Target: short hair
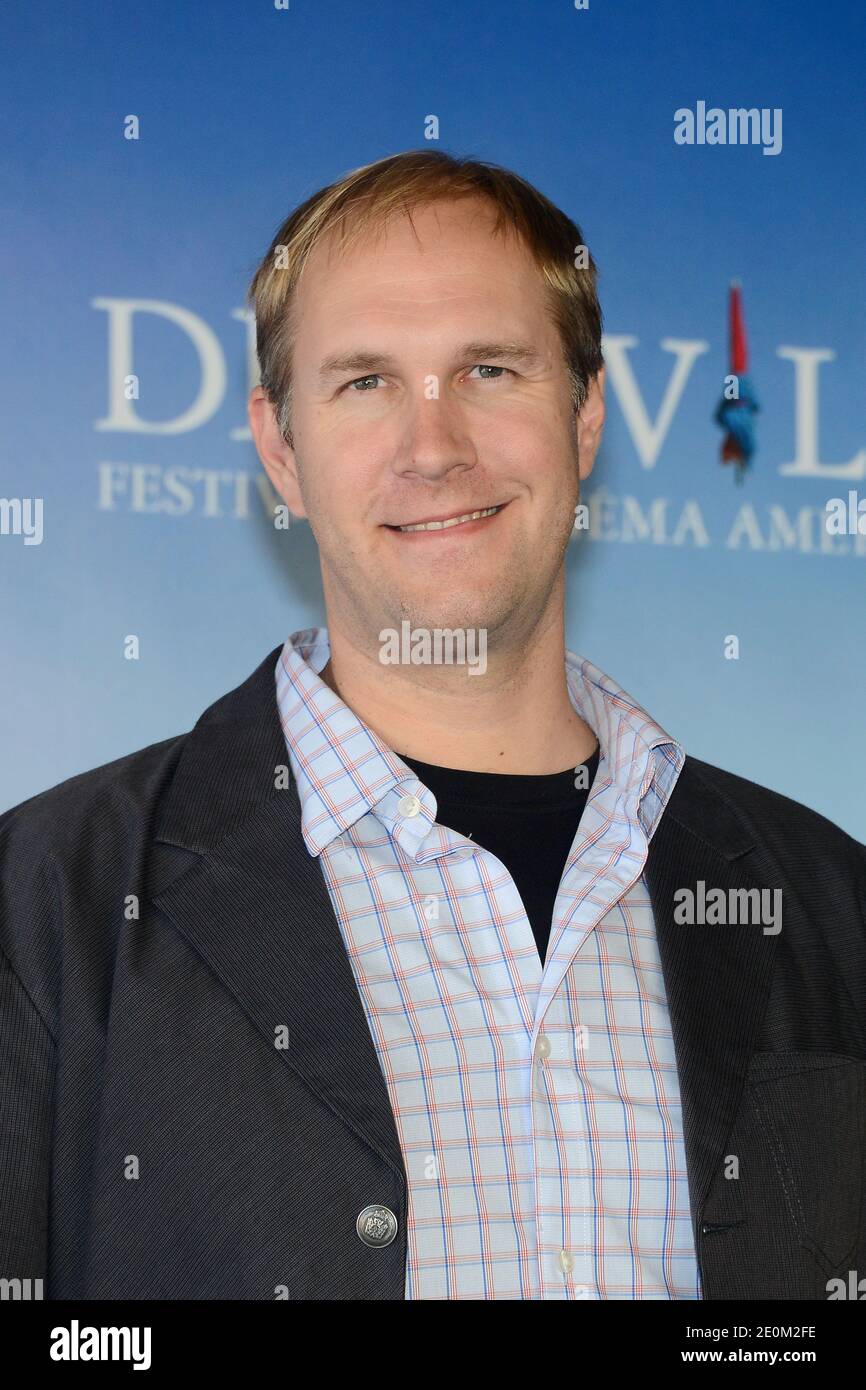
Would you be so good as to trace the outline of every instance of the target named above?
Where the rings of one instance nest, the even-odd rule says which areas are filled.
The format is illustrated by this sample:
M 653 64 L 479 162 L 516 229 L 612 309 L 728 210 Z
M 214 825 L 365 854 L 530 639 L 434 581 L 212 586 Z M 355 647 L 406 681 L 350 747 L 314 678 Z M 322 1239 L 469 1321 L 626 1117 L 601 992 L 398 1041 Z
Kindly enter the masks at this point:
M 287 216 L 277 231 L 250 284 L 247 299 L 254 309 L 261 385 L 274 408 L 282 437 L 291 442 L 293 312 L 297 284 L 310 252 L 323 236 L 337 228 L 342 252 L 366 230 L 381 228 L 392 213 L 404 212 L 411 217 L 412 209 L 441 200 L 482 196 L 495 209 L 494 235 L 509 228 L 518 234 L 531 253 L 547 285 L 551 312 L 560 337 L 575 410 L 582 406 L 590 382 L 602 367 L 602 316 L 597 294 L 597 268 L 577 224 L 525 179 L 499 165 L 434 150 L 420 149 L 400 153 L 355 169 L 312 195 Z

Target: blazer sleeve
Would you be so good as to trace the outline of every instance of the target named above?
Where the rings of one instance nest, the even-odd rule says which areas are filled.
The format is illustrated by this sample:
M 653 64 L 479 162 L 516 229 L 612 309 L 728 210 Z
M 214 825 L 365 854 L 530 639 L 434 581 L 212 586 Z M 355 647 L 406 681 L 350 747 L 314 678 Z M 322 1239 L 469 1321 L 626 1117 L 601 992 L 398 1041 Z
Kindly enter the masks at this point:
M 0 1280 L 42 1279 L 47 1293 L 48 1192 L 50 1179 L 51 1113 L 56 1051 L 51 1036 L 5 954 L 0 955 Z
M 43 1279 L 43 1297 L 47 1297 L 48 1225 L 52 1116 L 56 1063 L 55 1039 L 48 1023 L 56 954 L 57 894 L 49 855 L 44 854 L 44 840 L 25 816 L 19 819 L 13 810 L 0 817 L 0 1280 Z

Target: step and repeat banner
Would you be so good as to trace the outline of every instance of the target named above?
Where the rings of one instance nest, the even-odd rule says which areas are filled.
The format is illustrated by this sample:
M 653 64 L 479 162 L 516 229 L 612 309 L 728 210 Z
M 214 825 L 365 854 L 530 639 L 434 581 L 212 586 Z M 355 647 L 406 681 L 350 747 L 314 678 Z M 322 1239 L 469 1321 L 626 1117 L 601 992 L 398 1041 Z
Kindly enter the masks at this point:
M 804 802 L 866 841 L 866 277 L 863 178 L 866 162 L 861 5 L 613 0 L 380 1 L 308 0 L 97 5 L 71 2 L 55 7 L 9 4 L 3 12 L 3 286 L 0 565 L 3 599 L 0 810 L 86 769 L 187 729 L 210 702 L 239 682 L 290 632 L 325 620 L 315 544 L 306 522 L 274 528 L 274 496 L 251 443 L 244 404 L 258 373 L 245 290 L 278 225 L 295 205 L 347 170 L 403 150 L 430 147 L 501 163 L 530 180 L 578 222 L 600 270 L 609 411 L 603 447 L 583 494 L 590 525 L 576 529 L 568 558 L 568 645 L 609 673 L 692 753 Z

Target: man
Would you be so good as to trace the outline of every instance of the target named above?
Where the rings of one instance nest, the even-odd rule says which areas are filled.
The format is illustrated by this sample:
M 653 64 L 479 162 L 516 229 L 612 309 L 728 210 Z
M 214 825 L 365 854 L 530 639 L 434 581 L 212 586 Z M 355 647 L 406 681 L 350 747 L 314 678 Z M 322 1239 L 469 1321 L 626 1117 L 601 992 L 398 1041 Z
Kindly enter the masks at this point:
M 602 431 L 604 380 L 595 266 L 573 221 L 507 170 L 424 151 L 380 160 L 314 195 L 279 230 L 252 283 L 262 381 L 248 407 L 257 453 L 293 516 L 307 517 L 319 545 L 328 627 L 295 634 L 186 733 L 65 783 L 3 816 L 2 1008 L 5 1114 L 0 1145 L 0 1275 L 46 1279 L 49 1298 L 604 1299 L 826 1298 L 850 1270 L 866 1270 L 863 1176 L 866 1147 L 866 849 L 806 807 L 689 756 L 608 674 L 564 650 L 564 559 Z

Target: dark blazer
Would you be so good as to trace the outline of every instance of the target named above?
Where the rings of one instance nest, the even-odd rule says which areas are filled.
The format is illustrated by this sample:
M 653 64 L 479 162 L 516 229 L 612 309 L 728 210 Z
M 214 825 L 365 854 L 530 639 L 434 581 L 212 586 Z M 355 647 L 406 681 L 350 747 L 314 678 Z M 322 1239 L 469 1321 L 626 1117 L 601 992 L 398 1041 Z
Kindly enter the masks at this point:
M 42 1278 L 50 1299 L 403 1299 L 407 1203 L 403 1161 L 388 1095 L 321 869 L 302 843 L 297 788 L 280 789 L 275 771 L 288 763 L 273 690 L 277 647 L 247 681 L 210 707 L 192 730 L 72 779 L 0 816 L 0 1279 Z M 654 911 L 680 1078 L 690 1200 L 705 1299 L 826 1298 L 828 1280 L 866 1267 L 866 849 L 823 817 L 784 797 L 689 756 L 649 848 L 645 874 Z M 702 881 L 709 887 L 783 889 L 783 929 L 676 925 L 675 893 Z M 386 1205 L 398 1218 L 397 1238 L 373 1248 L 356 1234 L 357 1215 L 370 1204 Z M 285 1026 L 289 1046 L 274 1045 Z

